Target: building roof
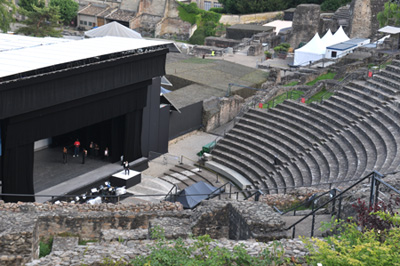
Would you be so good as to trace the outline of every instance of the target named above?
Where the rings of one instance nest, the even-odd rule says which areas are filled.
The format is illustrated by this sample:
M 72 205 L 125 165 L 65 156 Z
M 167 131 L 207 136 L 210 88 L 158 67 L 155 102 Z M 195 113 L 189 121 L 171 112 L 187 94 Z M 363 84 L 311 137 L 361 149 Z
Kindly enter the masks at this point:
M 107 15 L 106 18 L 109 19 L 115 20 L 128 22 L 134 18 L 135 16 L 135 12 L 123 10 L 121 9 L 119 9 Z
M 54 44 L 54 43 L 67 42 L 71 40 L 59 38 L 46 37 L 44 38 L 39 38 L 27 36 L 7 34 L 0 33 L 0 54 L 4 51 L 14 50 L 23 48 L 40 46 Z
M 400 32 L 400 27 L 388 26 L 386 26 L 382 28 L 377 31 L 380 32 L 390 34 L 399 34 Z
M 358 46 L 355 44 L 346 42 L 342 42 L 342 43 L 337 44 L 327 47 L 327 49 L 334 50 L 344 51 L 352 48 Z
M 348 43 L 357 44 L 362 43 L 369 40 L 370 39 L 364 38 L 353 38 L 355 39 L 351 39 L 345 42 Z
M 98 16 L 102 13 L 110 9 L 111 9 L 111 7 L 104 5 L 105 6 L 101 5 L 89 4 L 84 8 L 79 11 L 78 10 L 78 14 L 83 15 L 94 16 Z
M 172 42 L 164 41 L 157 41 L 142 39 L 138 39 L 115 37 L 110 36 L 80 40 L 65 40 L 58 42 L 50 43 L 46 45 L 32 45 L 32 43 L 25 44 L 20 41 L 19 36 L 15 36 L 15 47 L 19 47 L 19 49 L 8 49 L 0 52 L 0 78 L 2 78 L 26 72 L 33 71 L 67 63 L 114 54 L 123 52 L 132 53 L 136 52 L 139 53 L 144 52 L 145 48 L 165 46 Z M 3 37 L 7 34 L 0 34 L 0 43 L 3 43 Z M 4 39 L 10 38 L 7 35 Z M 43 40 L 44 38 L 37 38 Z

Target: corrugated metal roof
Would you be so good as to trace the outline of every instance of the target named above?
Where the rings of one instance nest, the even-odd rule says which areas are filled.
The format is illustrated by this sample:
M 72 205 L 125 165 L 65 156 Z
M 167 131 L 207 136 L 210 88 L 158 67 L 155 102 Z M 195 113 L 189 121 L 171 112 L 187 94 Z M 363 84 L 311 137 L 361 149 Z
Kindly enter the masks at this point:
M 3 43 L 3 38 L 7 39 L 11 36 L 15 37 L 15 41 L 14 46 L 20 48 L 16 49 L 7 49 L 0 52 L 0 78 L 61 64 L 120 52 L 131 51 L 136 49 L 152 47 L 169 44 L 172 42 L 162 41 L 157 41 L 142 39 L 138 39 L 115 37 L 108 36 L 104 37 L 79 40 L 73 40 L 57 39 L 52 43 L 50 42 L 45 45 L 35 44 L 35 41 L 29 42 L 22 42 L 19 36 L 0 34 L 0 43 Z M 33 38 L 43 40 L 47 38 Z

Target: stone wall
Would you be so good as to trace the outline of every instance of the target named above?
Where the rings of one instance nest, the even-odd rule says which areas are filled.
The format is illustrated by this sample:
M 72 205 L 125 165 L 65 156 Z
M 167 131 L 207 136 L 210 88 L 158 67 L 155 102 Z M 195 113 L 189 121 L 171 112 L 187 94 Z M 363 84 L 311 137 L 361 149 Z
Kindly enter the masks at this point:
M 352 19 L 351 19 L 348 33 L 350 38 L 366 38 L 373 37 L 376 33 L 379 28 L 379 24 L 377 20 L 377 14 L 383 10 L 384 4 L 388 0 L 353 0 L 351 4 Z
M 205 38 L 205 45 L 208 46 L 213 46 L 221 48 L 234 47 L 238 46 L 241 42 L 240 40 L 230 39 L 225 38 L 215 37 L 210 36 Z
M 128 242 L 133 240 L 148 239 L 153 229 L 157 227 L 164 229 L 167 238 L 187 237 L 191 234 L 196 236 L 208 234 L 213 238 L 255 239 L 259 241 L 267 241 L 273 239 L 285 238 L 287 232 L 283 231 L 284 223 L 280 216 L 267 205 L 257 202 L 245 201 L 205 201 L 194 211 L 182 209 L 182 205 L 178 203 L 162 202 L 158 204 L 145 203 L 136 205 L 127 205 L 101 204 L 97 205 L 62 203 L 58 205 L 30 203 L 0 203 L 0 257 L 1 265 L 20 265 L 38 257 L 39 240 L 59 235 L 70 235 L 80 239 L 103 241 L 107 239 L 111 241 L 116 239 Z M 70 239 L 74 244 L 77 239 Z
M 258 13 L 254 14 L 238 15 L 222 15 L 222 16 L 219 22 L 225 24 L 233 25 L 240 24 L 246 24 L 253 23 L 262 22 L 273 19 L 274 18 L 283 13 L 279 11 L 278 12 L 274 12 Z
M 310 41 L 315 34 L 319 30 L 320 14 L 320 6 L 313 4 L 300 4 L 296 9 L 294 15 L 292 28 L 291 32 L 291 36 L 288 41 L 291 45 L 291 47 L 297 48 L 301 42 L 306 42 Z
M 236 94 L 235 96 L 228 98 L 221 98 L 213 97 L 207 100 L 203 101 L 203 121 L 204 131 L 208 132 L 230 121 L 240 112 L 244 99 Z
M 263 47 L 261 43 L 257 43 L 255 44 L 251 44 L 248 49 L 247 55 L 250 56 L 256 56 L 260 55 L 264 52 Z

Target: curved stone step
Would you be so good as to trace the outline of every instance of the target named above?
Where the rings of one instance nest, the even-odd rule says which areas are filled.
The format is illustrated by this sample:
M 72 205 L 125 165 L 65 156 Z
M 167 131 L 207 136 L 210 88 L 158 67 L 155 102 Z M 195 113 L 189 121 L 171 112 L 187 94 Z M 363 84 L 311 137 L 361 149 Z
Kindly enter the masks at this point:
M 242 189 L 246 189 L 253 186 L 252 185 L 245 177 L 244 177 L 238 173 L 233 170 L 214 161 L 206 161 L 205 164 L 206 167 L 220 174 L 228 179 L 233 183 Z

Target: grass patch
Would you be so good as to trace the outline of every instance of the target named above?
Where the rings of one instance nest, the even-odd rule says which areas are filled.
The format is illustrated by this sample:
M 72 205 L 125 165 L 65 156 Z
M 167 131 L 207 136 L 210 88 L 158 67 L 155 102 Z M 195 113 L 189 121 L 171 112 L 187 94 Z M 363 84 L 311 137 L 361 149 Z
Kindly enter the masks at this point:
M 321 80 L 335 79 L 333 78 L 337 75 L 336 74 L 335 72 L 331 72 L 321 75 L 314 80 L 307 83 L 305 84 L 311 86 L 312 86 L 317 82 Z
M 44 257 L 50 254 L 51 250 L 52 250 L 53 238 L 54 237 L 51 237 L 46 241 L 43 240 L 39 242 L 39 258 Z
M 320 102 L 321 100 L 325 100 L 331 97 L 334 93 L 328 91 L 324 88 L 318 92 L 308 99 L 307 99 L 306 103 L 309 104 L 312 102 L 317 101 L 315 102 Z
M 294 82 L 291 82 L 287 84 L 283 85 L 284 86 L 294 86 L 298 84 L 300 82 L 296 81 L 292 81 Z
M 216 62 L 212 59 L 193 58 L 189 58 L 189 59 L 182 60 L 183 63 L 201 64 L 205 64 L 214 63 Z
M 272 108 L 281 103 L 287 99 L 298 100 L 304 93 L 303 91 L 293 90 L 279 95 L 265 104 L 263 104 L 263 108 Z

